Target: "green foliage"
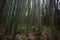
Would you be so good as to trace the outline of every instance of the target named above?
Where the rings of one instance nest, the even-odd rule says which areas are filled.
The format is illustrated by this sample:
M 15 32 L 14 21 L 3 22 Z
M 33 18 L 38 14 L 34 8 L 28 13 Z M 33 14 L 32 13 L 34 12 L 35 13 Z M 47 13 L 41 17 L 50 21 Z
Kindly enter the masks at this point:
M 53 28 L 51 33 L 53 37 L 57 36 L 58 34 L 58 32 L 56 28 Z

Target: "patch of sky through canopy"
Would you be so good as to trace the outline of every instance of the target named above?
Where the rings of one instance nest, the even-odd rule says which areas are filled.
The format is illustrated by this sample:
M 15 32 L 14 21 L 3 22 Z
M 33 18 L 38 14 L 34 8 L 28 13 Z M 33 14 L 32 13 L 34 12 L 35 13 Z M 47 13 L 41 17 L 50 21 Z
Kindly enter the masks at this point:
M 58 10 L 60 10 L 60 0 L 58 2 Z

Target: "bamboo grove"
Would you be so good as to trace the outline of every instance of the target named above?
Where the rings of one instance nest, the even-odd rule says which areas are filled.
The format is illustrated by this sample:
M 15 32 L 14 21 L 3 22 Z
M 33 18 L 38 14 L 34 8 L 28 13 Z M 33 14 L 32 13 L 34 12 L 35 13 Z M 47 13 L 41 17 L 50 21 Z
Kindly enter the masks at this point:
M 1 19 L 1 24 L 3 24 L 5 28 L 5 34 L 13 33 L 14 34 L 18 32 L 23 33 L 29 33 L 33 31 L 33 28 L 35 28 L 35 31 L 43 32 L 47 29 L 45 28 L 48 28 L 47 31 L 50 32 L 55 35 L 56 32 L 54 31 L 57 30 L 55 26 L 56 26 L 56 19 L 57 15 L 56 17 L 57 13 L 57 10 L 56 12 L 57 6 L 57 4 L 55 0 L 7 0 L 5 1 L 4 2 L 3 13 Z M 54 34 L 54 32 L 55 32 L 55 33 Z

